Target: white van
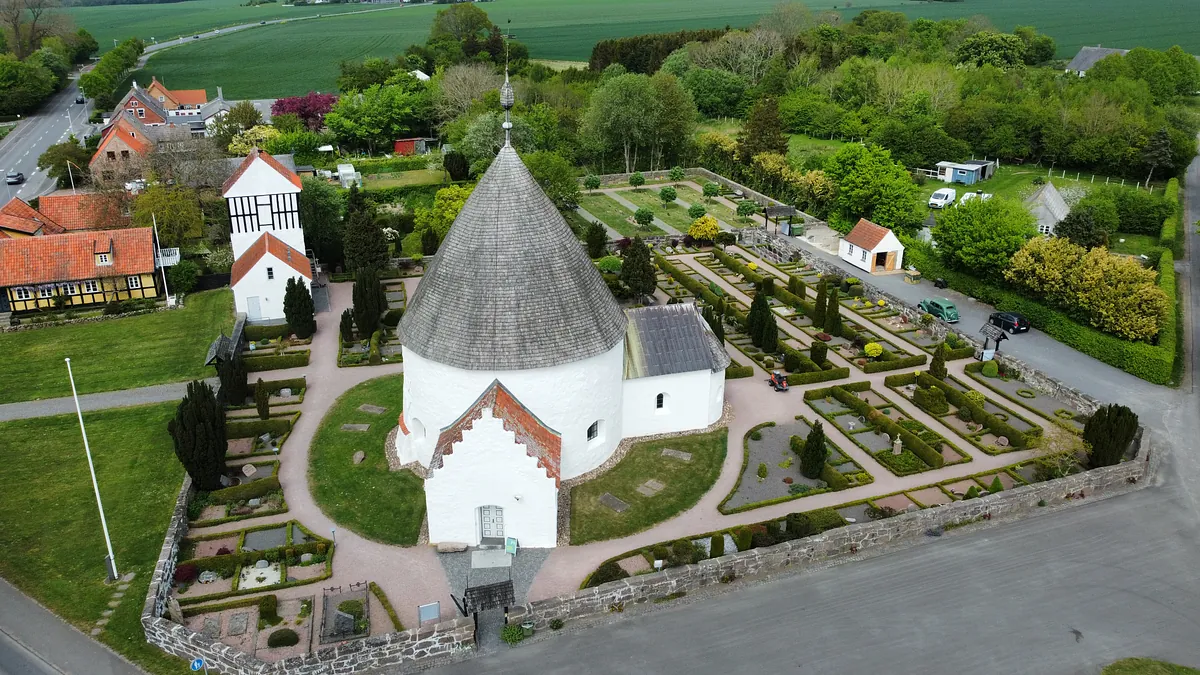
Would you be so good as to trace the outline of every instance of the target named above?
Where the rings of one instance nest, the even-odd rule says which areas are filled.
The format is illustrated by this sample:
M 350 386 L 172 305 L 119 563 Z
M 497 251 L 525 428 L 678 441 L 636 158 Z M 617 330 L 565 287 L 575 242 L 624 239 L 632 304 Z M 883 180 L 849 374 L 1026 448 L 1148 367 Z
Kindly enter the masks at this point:
M 933 193 L 929 198 L 928 205 L 931 208 L 941 209 L 954 204 L 957 195 L 955 189 L 951 188 L 941 188 Z

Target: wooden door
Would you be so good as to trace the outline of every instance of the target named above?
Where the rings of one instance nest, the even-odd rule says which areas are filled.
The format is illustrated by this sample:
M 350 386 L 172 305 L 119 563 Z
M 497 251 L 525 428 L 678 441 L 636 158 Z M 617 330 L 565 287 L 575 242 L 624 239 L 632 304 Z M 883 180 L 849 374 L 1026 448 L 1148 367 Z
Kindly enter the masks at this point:
M 887 252 L 884 268 L 886 272 L 895 269 L 896 259 L 896 252 L 894 251 Z

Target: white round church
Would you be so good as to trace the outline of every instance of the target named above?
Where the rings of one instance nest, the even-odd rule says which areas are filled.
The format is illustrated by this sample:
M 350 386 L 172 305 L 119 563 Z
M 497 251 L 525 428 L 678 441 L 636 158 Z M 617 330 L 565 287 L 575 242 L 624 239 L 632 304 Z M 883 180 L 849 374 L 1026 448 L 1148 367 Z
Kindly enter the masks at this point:
M 593 470 L 608 460 L 623 438 L 704 428 L 721 418 L 724 400 L 724 370 L 730 361 L 723 347 L 692 305 L 664 305 L 623 311 L 559 212 L 541 190 L 512 147 L 506 144 L 469 197 L 416 291 L 398 329 L 403 346 L 404 404 L 394 448 L 400 462 L 424 467 L 429 541 L 490 546 L 514 537 L 522 547 L 555 547 L 559 483 Z

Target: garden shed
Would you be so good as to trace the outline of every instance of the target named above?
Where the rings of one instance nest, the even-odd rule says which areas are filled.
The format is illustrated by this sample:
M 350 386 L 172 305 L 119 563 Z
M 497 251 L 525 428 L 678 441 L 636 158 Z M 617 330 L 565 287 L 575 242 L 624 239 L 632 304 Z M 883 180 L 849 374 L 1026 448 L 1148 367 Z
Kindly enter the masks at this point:
M 853 265 L 871 274 L 896 272 L 902 270 L 904 247 L 892 231 L 865 219 L 860 219 L 851 232 L 839 242 L 839 257 Z
M 937 163 L 937 177 L 945 183 L 958 183 L 966 185 L 972 185 L 978 182 L 991 178 L 996 168 L 996 162 L 992 160 L 970 160 L 961 163 L 945 161 Z

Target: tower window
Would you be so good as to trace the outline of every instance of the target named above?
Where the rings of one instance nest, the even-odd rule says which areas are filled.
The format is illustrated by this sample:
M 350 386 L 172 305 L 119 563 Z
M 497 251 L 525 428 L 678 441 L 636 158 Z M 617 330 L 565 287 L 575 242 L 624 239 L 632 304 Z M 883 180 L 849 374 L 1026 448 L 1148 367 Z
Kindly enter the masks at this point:
M 273 280 L 274 278 L 274 272 L 272 267 L 268 267 L 266 270 L 267 274 L 267 279 L 269 280 Z
M 665 406 L 665 393 L 659 393 L 656 397 L 656 409 L 663 409 Z
M 599 436 L 600 430 L 600 421 L 598 420 L 591 424 L 588 428 L 587 433 L 587 438 L 588 442 L 596 440 Z

